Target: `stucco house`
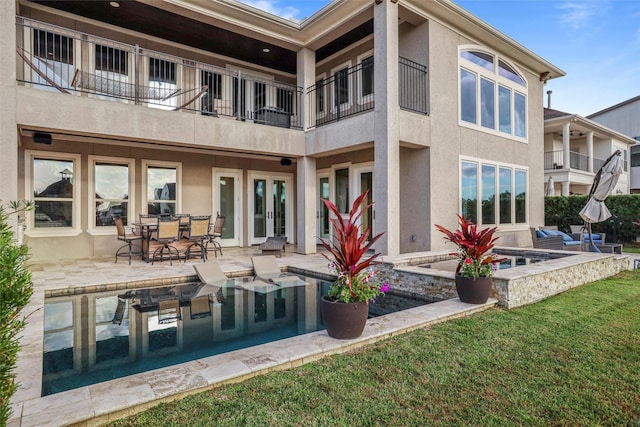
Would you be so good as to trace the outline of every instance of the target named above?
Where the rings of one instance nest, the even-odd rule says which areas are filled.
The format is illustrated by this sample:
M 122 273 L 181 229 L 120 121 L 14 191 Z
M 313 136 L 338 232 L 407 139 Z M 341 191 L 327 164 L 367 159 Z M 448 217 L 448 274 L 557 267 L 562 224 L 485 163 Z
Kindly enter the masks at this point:
M 545 117 L 544 158 L 544 176 L 548 194 L 549 190 L 556 195 L 588 195 L 596 174 L 607 158 L 617 150 L 621 150 L 623 161 L 623 171 L 612 193 L 616 194 L 630 194 L 630 180 L 629 153 L 630 149 L 637 141 L 603 125 L 581 116 L 560 111 L 545 107 L 544 112 Z
M 2 148 L 0 200 L 34 198 L 39 209 L 27 216 L 25 236 L 35 261 L 112 256 L 117 246 L 114 225 L 98 213 L 117 205 L 128 223 L 158 207 L 169 213 L 224 214 L 227 219 L 222 241 L 226 246 L 251 246 L 273 235 L 285 235 L 300 253 L 315 253 L 319 237 L 328 237 L 329 225 L 320 198 L 330 198 L 345 212 L 353 199 L 368 188 L 375 202 L 373 215 L 363 219 L 384 235 L 375 248 L 388 255 L 444 248 L 444 241 L 433 224 L 455 227 L 458 212 L 483 225 L 498 225 L 503 245 L 531 246 L 529 226 L 543 223 L 545 129 L 542 104 L 544 82 L 564 75 L 563 71 L 449 0 L 336 0 L 301 22 L 288 21 L 232 0 L 110 1 L 15 1 L 0 2 L 2 37 L 0 143 Z M 71 184 L 64 193 L 42 195 L 42 191 L 63 176 Z M 39 222 L 48 211 L 59 216 Z
M 636 194 L 640 193 L 640 96 L 636 96 L 587 116 L 587 118 L 632 138 L 637 142 L 635 146 L 630 147 L 630 192 Z

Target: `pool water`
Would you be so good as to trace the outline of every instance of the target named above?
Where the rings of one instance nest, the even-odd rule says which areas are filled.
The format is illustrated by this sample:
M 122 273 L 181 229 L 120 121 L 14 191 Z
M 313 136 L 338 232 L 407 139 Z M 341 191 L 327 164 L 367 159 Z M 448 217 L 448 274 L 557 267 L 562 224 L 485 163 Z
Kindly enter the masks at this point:
M 48 298 L 45 302 L 42 396 L 210 356 L 279 340 L 323 329 L 320 313 L 320 297 L 327 294 L 330 283 L 310 277 L 303 277 L 305 285 L 274 289 L 273 285 L 267 288 L 252 287 L 250 278 L 229 279 L 224 286 L 216 287 L 195 283 L 121 291 L 112 291 Z M 429 303 L 429 301 L 389 293 L 378 298 L 374 304 L 370 304 L 370 317 L 377 316 Z

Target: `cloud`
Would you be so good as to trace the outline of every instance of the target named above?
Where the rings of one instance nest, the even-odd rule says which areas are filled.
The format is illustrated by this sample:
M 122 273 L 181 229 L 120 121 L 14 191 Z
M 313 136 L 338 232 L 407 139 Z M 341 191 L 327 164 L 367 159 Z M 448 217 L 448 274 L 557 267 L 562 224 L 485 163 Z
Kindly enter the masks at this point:
M 580 30 L 588 26 L 592 19 L 604 13 L 608 7 L 609 0 L 565 0 L 555 7 L 563 11 L 560 17 L 560 24 L 569 26 L 572 30 Z
M 299 15 L 300 11 L 294 7 L 290 6 L 286 6 L 282 7 L 278 6 L 279 0 L 242 0 L 242 3 L 246 4 L 252 7 L 265 11 L 274 15 L 279 16 L 285 19 L 296 21 L 300 21 Z

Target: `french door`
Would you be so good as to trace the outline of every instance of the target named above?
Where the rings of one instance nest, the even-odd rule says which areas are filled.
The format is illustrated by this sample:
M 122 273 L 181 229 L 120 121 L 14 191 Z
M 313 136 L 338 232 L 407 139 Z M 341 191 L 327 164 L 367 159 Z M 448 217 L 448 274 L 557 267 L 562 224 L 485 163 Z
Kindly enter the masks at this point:
M 289 174 L 275 175 L 267 173 L 250 171 L 248 175 L 249 213 L 249 244 L 257 244 L 263 242 L 270 236 L 287 236 L 290 243 L 294 243 L 293 226 L 293 176 Z
M 241 238 L 242 190 L 242 171 L 231 169 L 213 169 L 213 206 L 212 225 L 217 213 L 226 217 L 220 240 L 222 246 L 240 246 Z
M 354 167 L 354 178 L 355 182 L 353 184 L 355 192 L 354 193 L 354 198 L 357 197 L 365 191 L 369 190 L 366 200 L 363 203 L 363 207 L 373 202 L 373 166 L 366 166 L 364 167 Z M 374 204 L 361 218 L 361 225 L 363 232 L 367 227 L 371 227 L 371 236 L 375 235 L 374 218 L 375 206 Z
M 331 200 L 331 192 L 330 173 L 319 173 L 317 178 L 318 182 L 317 184 L 318 194 L 317 204 L 318 202 L 316 217 L 317 215 L 317 229 L 316 233 L 317 239 L 317 244 L 321 243 L 321 239 L 327 242 L 329 241 L 331 234 L 331 225 L 329 219 L 330 212 L 321 199 L 326 199 Z

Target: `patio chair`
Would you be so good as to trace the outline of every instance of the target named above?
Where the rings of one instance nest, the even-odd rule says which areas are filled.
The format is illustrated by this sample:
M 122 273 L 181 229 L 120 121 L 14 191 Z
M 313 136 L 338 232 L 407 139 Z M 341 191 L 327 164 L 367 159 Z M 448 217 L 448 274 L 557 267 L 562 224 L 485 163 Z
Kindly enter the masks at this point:
M 117 235 L 117 239 L 126 243 L 116 251 L 115 260 L 116 264 L 119 256 L 124 256 L 128 257 L 129 266 L 131 263 L 131 259 L 134 254 L 138 254 L 142 255 L 142 236 L 134 233 L 133 228 L 129 226 L 125 226 L 123 221 L 120 215 L 114 215 L 113 217 L 116 227 Z M 133 250 L 134 246 L 138 249 L 134 252 Z
M 209 237 L 210 220 L 212 216 L 209 215 L 205 216 L 189 216 L 189 225 L 187 230 L 182 232 L 182 238 L 186 237 L 190 243 L 185 252 L 185 263 L 190 258 L 192 250 L 197 247 L 199 248 L 200 257 L 204 262 L 207 257 L 207 253 L 205 243 Z
M 561 236 L 549 236 L 545 234 L 542 230 L 537 230 L 533 227 L 530 227 L 530 230 L 532 238 L 533 247 L 536 249 L 542 249 L 563 250 L 563 240 Z
M 281 256 L 285 249 L 287 238 L 286 236 L 269 236 L 266 241 L 260 244 L 260 247 L 262 254 L 266 254 L 273 253 Z
M 170 300 L 163 300 L 159 301 L 158 318 L 158 324 L 167 324 L 176 322 L 177 320 L 181 320 L 181 311 L 179 301 L 180 300 L 174 299 Z
M 191 320 L 212 316 L 211 301 L 209 295 L 202 295 L 204 296 L 195 297 L 190 300 L 190 316 Z
M 156 240 L 161 245 L 153 251 L 152 260 L 152 265 L 159 256 L 161 262 L 163 261 L 165 249 L 168 253 L 171 266 L 174 252 L 178 260 L 180 256 L 179 250 L 171 244 L 179 240 L 179 227 L 180 219 L 173 217 L 158 217 L 157 219 L 158 223 Z
M 284 273 L 282 273 L 279 267 L 275 255 L 265 255 L 263 256 L 251 257 L 256 279 L 261 279 L 261 280 L 277 284 L 281 287 L 302 286 L 307 285 L 306 281 L 302 280 L 298 276 Z
M 218 213 L 214 222 L 212 228 L 209 233 L 207 242 L 205 244 L 206 252 L 212 251 L 217 259 L 217 252 L 219 251 L 222 256 L 222 250 L 221 245 L 218 239 L 220 239 L 222 234 L 223 227 L 225 222 L 225 216 L 223 216 Z
M 180 219 L 180 238 L 183 238 L 188 231 L 190 227 L 190 214 L 176 214 L 172 216 L 174 216 Z
M 112 319 L 112 323 L 120 326 L 123 320 L 126 307 L 126 299 L 122 298 L 118 295 L 118 301 L 116 309 L 114 314 L 114 318 Z

